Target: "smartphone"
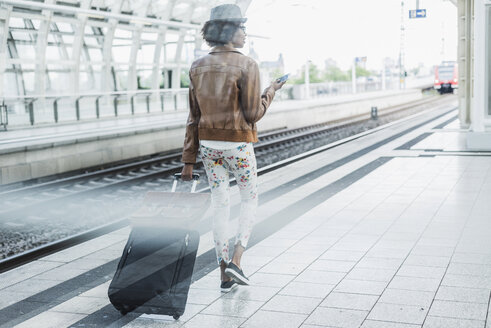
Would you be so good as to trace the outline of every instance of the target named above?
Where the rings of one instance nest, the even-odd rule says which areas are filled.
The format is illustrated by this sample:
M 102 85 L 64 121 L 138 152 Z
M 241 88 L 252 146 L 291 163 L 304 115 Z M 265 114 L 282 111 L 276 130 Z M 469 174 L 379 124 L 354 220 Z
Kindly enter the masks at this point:
M 280 83 L 285 82 L 287 79 L 288 81 L 289 75 L 290 74 L 285 74 L 287 75 L 282 76 L 276 80 L 278 81 L 276 82 Z

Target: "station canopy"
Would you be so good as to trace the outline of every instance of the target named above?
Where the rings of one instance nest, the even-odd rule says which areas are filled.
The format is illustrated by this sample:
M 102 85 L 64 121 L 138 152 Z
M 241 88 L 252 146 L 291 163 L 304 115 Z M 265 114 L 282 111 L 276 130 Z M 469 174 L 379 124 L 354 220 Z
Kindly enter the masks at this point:
M 0 5 L 0 96 L 15 96 L 56 94 L 69 92 L 75 94 L 86 92 L 170 88 L 180 88 L 181 77 L 200 50 L 203 43 L 200 34 L 201 27 L 208 18 L 212 7 L 227 3 L 237 3 L 245 13 L 251 0 L 97 0 L 65 1 L 47 0 L 43 1 L 1 0 Z

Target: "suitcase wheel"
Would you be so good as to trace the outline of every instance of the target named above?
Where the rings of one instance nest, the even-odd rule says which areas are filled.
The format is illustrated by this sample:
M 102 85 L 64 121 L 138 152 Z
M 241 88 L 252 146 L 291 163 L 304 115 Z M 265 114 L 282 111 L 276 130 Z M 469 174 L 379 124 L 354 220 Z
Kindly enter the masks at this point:
M 177 320 L 180 318 L 180 315 L 176 314 L 174 314 L 173 317 L 176 321 Z
M 120 314 L 123 315 L 123 316 L 127 314 L 129 312 L 126 310 L 122 309 L 118 312 L 122 313 Z

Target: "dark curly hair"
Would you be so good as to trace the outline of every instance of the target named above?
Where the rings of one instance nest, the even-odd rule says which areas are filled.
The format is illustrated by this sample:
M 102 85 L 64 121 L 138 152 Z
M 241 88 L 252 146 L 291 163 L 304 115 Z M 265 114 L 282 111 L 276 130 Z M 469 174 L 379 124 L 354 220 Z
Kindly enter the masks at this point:
M 222 46 L 226 44 L 231 41 L 234 35 L 241 25 L 241 22 L 228 21 L 222 20 L 213 20 L 205 23 L 201 31 L 203 38 L 209 46 L 213 47 L 216 46 Z

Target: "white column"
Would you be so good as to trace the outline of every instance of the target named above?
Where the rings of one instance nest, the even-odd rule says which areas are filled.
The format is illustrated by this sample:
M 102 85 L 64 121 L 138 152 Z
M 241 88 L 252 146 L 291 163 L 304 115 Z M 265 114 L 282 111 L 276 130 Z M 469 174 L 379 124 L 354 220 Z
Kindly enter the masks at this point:
M 486 103 L 485 99 L 486 93 L 486 57 L 486 30 L 487 26 L 486 21 L 486 12 L 484 2 L 484 0 L 475 0 L 474 21 L 474 41 L 475 49 L 473 70 L 474 80 L 473 87 L 474 85 L 472 112 L 472 122 L 471 129 L 475 132 L 484 132 L 484 120 L 486 109 Z
M 4 96 L 4 74 L 6 69 L 8 53 L 7 55 L 7 41 L 9 33 L 9 24 L 10 14 L 12 10 L 12 6 L 5 6 L 7 7 L 0 6 L 0 97 Z
M 101 87 L 103 92 L 109 92 L 113 91 L 111 87 L 112 83 L 112 74 L 111 70 L 113 61 L 112 58 L 112 47 L 115 31 L 118 21 L 113 18 L 109 19 L 108 20 L 109 25 L 106 33 L 104 36 L 104 43 L 102 52 L 104 64 L 101 73 Z M 115 2 L 113 7 L 111 9 L 111 13 L 118 14 L 120 13 L 123 2 Z
M 48 35 L 50 28 L 51 19 L 53 12 L 50 10 L 43 10 L 41 15 L 45 18 L 41 21 L 40 26 L 37 32 L 37 39 L 35 49 L 36 49 L 35 60 L 35 95 L 44 95 L 46 91 L 46 55 L 47 41 Z M 53 4 L 55 0 L 48 0 L 44 3 L 49 4 Z
M 386 68 L 384 63 L 382 70 L 382 75 L 381 73 L 382 81 L 382 90 L 386 90 Z
M 141 46 L 141 37 L 143 26 L 140 22 L 135 24 L 136 29 L 132 31 L 132 44 L 130 52 L 129 64 L 128 77 L 128 81 L 127 86 L 128 90 L 137 90 L 138 86 L 137 79 L 137 58 L 138 52 Z M 151 1 L 147 0 L 136 10 L 136 17 L 146 17 L 148 12 Z
M 182 52 L 184 45 L 185 37 L 187 30 L 181 28 L 181 30 L 177 44 L 176 52 L 175 57 L 175 63 L 177 64 L 177 68 L 173 70 L 172 79 L 172 83 L 171 88 L 180 88 L 181 71 L 182 61 Z M 182 23 L 189 23 L 191 20 L 193 14 L 196 7 L 196 4 L 193 2 L 188 10 L 187 15 L 184 19 Z
M 71 86 L 71 94 L 78 94 L 79 90 L 80 80 L 80 68 L 81 50 L 83 46 L 84 42 L 85 29 L 87 21 L 87 15 L 77 15 L 79 23 L 73 25 L 75 29 L 71 59 L 74 63 L 72 69 L 70 82 Z M 90 5 L 93 0 L 82 0 L 79 6 L 83 9 L 90 9 Z
M 353 60 L 352 71 L 352 93 L 355 94 L 357 93 L 356 72 L 356 68 L 357 64 L 356 63 L 356 59 Z
M 310 97 L 310 60 L 307 60 L 306 64 L 305 65 L 305 99 L 309 99 Z
M 152 79 L 152 89 L 159 89 L 160 85 L 160 78 L 162 74 L 161 65 L 161 61 L 162 49 L 166 38 L 167 28 L 168 27 L 164 26 L 158 36 L 156 41 L 153 60 Z M 162 17 L 163 20 L 169 20 L 171 14 L 175 5 L 176 0 L 172 0 L 168 2 L 165 12 Z M 158 92 L 153 96 L 158 98 Z
M 486 57 L 489 35 L 487 35 L 488 26 L 486 2 L 491 6 L 491 2 L 483 0 L 474 0 L 474 54 L 473 75 L 474 79 L 473 84 L 473 95 L 471 109 L 471 125 L 470 130 L 467 134 L 467 147 L 472 150 L 482 150 L 491 151 L 491 125 L 488 120 L 487 109 L 488 93 L 487 86 L 488 64 Z M 488 123 L 486 126 L 486 119 Z

